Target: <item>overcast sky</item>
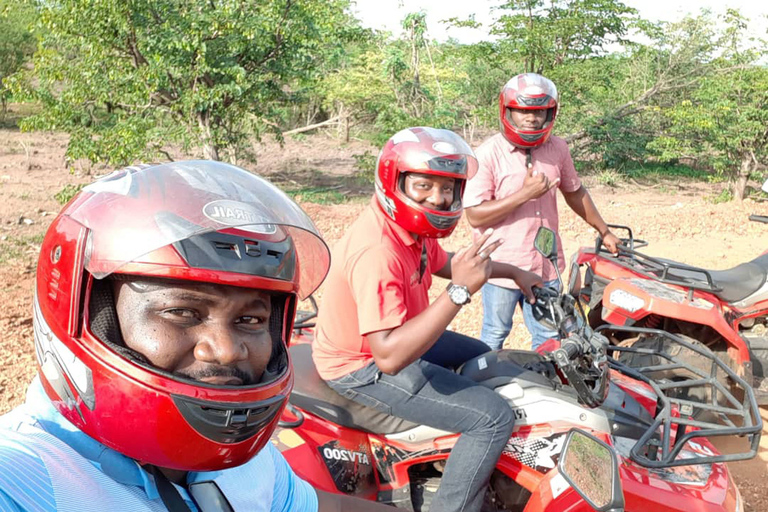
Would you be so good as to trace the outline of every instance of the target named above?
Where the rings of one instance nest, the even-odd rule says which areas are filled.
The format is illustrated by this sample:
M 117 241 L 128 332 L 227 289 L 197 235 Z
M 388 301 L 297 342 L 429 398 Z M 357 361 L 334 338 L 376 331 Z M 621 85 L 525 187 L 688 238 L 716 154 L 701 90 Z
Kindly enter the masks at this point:
M 476 20 L 487 25 L 496 17 L 490 12 L 492 7 L 501 4 L 500 0 L 357 0 L 354 10 L 364 26 L 399 33 L 401 21 L 406 14 L 423 10 L 427 13 L 428 29 L 432 38 L 444 40 L 451 36 L 463 42 L 472 43 L 487 37 L 487 30 L 448 29 L 438 21 L 453 17 L 466 18 L 469 14 L 476 13 Z M 642 17 L 651 20 L 676 21 L 688 14 L 697 14 L 701 8 L 710 8 L 714 14 L 724 13 L 727 6 L 736 8 L 752 20 L 750 24 L 750 32 L 766 38 L 768 6 L 764 0 L 624 0 L 624 4 L 637 9 Z

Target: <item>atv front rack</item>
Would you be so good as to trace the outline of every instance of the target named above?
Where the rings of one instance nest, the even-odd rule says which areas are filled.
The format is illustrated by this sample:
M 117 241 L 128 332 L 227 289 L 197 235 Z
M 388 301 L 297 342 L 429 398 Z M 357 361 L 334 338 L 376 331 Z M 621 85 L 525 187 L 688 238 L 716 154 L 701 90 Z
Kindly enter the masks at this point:
M 645 467 L 659 468 L 751 459 L 757 454 L 762 430 L 762 420 L 752 388 L 712 352 L 704 346 L 694 344 L 681 337 L 656 329 L 603 325 L 596 330 L 622 331 L 638 336 L 656 336 L 675 345 L 664 351 L 646 347 L 609 346 L 608 352 L 641 355 L 638 359 L 648 361 L 653 364 L 632 367 L 609 356 L 610 367 L 626 375 L 646 383 L 651 386 L 658 398 L 655 420 L 630 450 L 630 459 Z M 744 438 L 739 449 L 732 453 L 716 454 L 698 444 L 695 439 L 733 436 Z M 683 380 L 655 379 L 651 375 L 680 369 L 692 378 Z M 689 396 L 693 390 L 708 390 L 709 400 Z M 684 357 L 684 349 L 697 356 L 695 365 Z M 735 396 L 744 394 L 742 400 Z
M 624 243 L 620 245 L 618 256 L 614 255 L 602 247 L 602 238 L 598 236 L 595 247 L 595 253 L 607 258 L 618 265 L 647 278 L 668 284 L 685 287 L 691 290 L 696 289 L 714 293 L 722 291 L 721 287 L 715 283 L 709 271 L 704 269 L 670 261 L 666 261 L 643 254 L 636 250 L 639 247 L 648 246 L 647 242 L 640 240 L 635 240 L 630 227 L 619 225 L 607 225 L 612 229 L 628 231 L 628 239 L 624 239 Z

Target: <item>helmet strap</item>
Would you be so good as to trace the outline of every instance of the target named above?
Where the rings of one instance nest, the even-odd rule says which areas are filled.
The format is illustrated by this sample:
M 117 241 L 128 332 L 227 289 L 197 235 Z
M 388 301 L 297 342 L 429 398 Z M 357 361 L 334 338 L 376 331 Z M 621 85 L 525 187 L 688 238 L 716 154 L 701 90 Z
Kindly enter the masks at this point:
M 235 512 L 217 484 L 213 481 L 206 481 L 192 484 L 187 487 L 188 492 L 200 512 Z M 147 466 L 148 471 L 154 478 L 159 495 L 169 512 L 191 512 L 191 510 L 179 492 L 157 466 Z
M 528 169 L 532 167 L 533 166 L 532 161 L 532 153 L 531 148 L 527 148 L 526 151 L 526 169 Z
M 149 473 L 153 476 L 158 492 L 163 503 L 170 512 L 192 512 L 179 492 L 157 466 L 147 466 Z
M 427 264 L 427 256 L 426 240 L 421 236 L 422 247 L 420 259 L 419 279 L 419 283 L 421 283 L 422 278 L 426 270 Z

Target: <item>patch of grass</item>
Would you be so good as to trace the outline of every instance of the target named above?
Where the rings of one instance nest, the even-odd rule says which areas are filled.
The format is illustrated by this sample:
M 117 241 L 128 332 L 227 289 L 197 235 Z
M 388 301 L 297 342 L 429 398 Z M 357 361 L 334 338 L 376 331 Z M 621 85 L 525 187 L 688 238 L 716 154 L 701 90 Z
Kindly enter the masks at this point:
M 624 176 L 616 170 L 610 169 L 606 169 L 600 171 L 596 176 L 596 181 L 602 185 L 613 187 L 617 186 L 620 182 L 624 180 Z
M 714 204 L 718 204 L 722 203 L 729 202 L 733 199 L 733 191 L 729 188 L 723 188 L 719 194 L 707 196 L 706 200 Z
M 43 240 L 45 232 L 36 234 L 18 237 L 10 236 L 4 240 L 0 240 L 0 264 L 4 264 L 10 261 L 15 260 L 22 259 L 26 253 L 35 254 L 39 251 L 39 247 Z
M 656 180 L 666 178 L 678 178 L 682 177 L 691 179 L 707 181 L 711 179 L 713 175 L 706 171 L 679 164 L 672 165 L 654 164 L 648 164 L 636 168 L 628 169 L 625 172 L 628 177 Z
M 78 185 L 68 184 L 61 190 L 54 195 L 54 197 L 59 204 L 63 205 L 69 202 L 85 185 L 81 184 Z
M 309 202 L 324 205 L 330 205 L 344 203 L 347 199 L 345 195 L 340 192 L 337 188 L 331 187 L 325 187 L 309 186 L 286 191 L 284 192 L 298 202 Z

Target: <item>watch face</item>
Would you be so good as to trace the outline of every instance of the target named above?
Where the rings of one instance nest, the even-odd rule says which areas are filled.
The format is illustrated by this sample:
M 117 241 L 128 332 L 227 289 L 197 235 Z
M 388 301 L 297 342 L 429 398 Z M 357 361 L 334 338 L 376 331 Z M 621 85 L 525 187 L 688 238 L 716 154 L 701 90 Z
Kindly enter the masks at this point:
M 454 303 L 458 305 L 462 305 L 467 303 L 469 298 L 468 290 L 464 287 L 454 285 L 449 292 L 449 296 Z

